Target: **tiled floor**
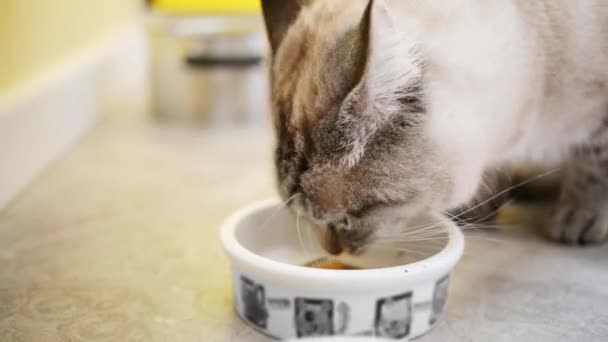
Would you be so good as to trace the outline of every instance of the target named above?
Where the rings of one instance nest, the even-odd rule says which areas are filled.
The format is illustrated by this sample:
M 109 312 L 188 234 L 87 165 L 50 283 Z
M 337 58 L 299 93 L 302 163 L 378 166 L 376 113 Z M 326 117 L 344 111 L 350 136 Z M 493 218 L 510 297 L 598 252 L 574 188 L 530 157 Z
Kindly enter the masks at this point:
M 0 215 L 0 341 L 267 341 L 237 320 L 231 310 L 228 266 L 218 244 L 218 227 L 227 214 L 242 205 L 274 194 L 270 150 L 271 138 L 261 130 L 236 129 L 213 132 L 163 127 L 140 120 L 110 120 L 102 123 L 64 158 L 55 164 Z M 608 341 L 608 246 L 581 249 L 563 247 L 543 241 L 529 228 L 503 228 L 469 233 L 466 254 L 455 273 L 447 316 L 439 327 L 418 341 L 577 341 Z M 511 222 L 526 218 L 530 226 L 537 224 L 538 208 L 520 208 L 507 209 L 504 221 Z

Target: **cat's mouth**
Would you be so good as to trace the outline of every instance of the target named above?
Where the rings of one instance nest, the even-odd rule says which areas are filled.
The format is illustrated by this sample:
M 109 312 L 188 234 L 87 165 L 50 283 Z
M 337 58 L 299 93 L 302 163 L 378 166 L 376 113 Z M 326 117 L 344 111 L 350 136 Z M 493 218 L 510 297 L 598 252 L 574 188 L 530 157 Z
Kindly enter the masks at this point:
M 345 254 L 353 256 L 359 256 L 364 253 L 367 246 L 372 243 L 372 231 L 368 230 L 364 231 L 360 229 L 358 230 L 351 229 L 347 230 L 339 227 L 334 224 L 329 224 L 323 233 L 321 238 L 322 246 L 329 254 L 335 256 Z
M 343 247 L 340 242 L 338 238 L 337 233 L 334 226 L 330 225 L 326 230 L 322 237 L 322 246 L 329 254 L 334 255 L 338 255 L 342 253 Z
M 362 222 L 357 222 L 349 229 L 344 229 L 334 224 L 314 225 L 317 232 L 319 245 L 327 253 L 326 258 L 359 268 L 374 268 L 386 265 L 396 265 L 413 262 L 430 256 L 440 251 L 447 242 L 447 232 L 442 225 L 438 224 L 437 220 L 428 215 L 421 214 L 409 219 L 398 219 L 377 221 L 373 219 Z

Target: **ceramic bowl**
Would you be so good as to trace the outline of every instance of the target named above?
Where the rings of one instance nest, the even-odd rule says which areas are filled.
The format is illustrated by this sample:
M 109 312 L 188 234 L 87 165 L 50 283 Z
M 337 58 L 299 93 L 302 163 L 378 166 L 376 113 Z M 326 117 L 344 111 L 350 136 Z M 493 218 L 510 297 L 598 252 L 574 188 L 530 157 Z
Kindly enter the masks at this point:
M 248 324 L 263 334 L 275 339 L 302 338 L 317 336 L 371 336 L 393 339 L 410 340 L 425 334 L 439 321 L 446 304 L 451 274 L 464 249 L 463 233 L 449 220 L 442 217 L 430 217 L 426 219 L 443 227 L 445 240 L 431 255 L 415 262 L 399 265 L 398 260 L 373 256 L 369 259 L 384 260 L 372 269 L 344 270 L 328 270 L 301 266 L 326 255 L 309 232 L 297 227 L 302 225 L 287 208 L 281 206 L 278 201 L 271 200 L 249 206 L 232 215 L 224 224 L 221 231 L 221 241 L 231 263 L 234 303 L 237 314 Z

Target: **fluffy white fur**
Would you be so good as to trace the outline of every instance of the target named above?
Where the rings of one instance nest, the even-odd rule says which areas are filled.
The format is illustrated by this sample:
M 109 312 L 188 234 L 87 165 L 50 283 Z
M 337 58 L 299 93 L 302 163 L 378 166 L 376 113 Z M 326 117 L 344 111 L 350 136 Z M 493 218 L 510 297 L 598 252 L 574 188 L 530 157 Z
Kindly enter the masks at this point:
M 397 27 L 424 51 L 426 64 L 425 77 L 426 100 L 430 117 L 428 129 L 430 135 L 454 167 L 457 189 L 454 193 L 453 204 L 461 203 L 471 197 L 477 188 L 483 169 L 504 164 L 528 161 L 551 165 L 560 161 L 570 146 L 583 143 L 588 137 L 589 133 L 608 112 L 608 50 L 606 42 L 608 38 L 608 3 L 604 1 L 582 1 L 550 0 L 529 2 L 524 0 L 512 1 L 466 0 L 451 4 L 443 2 L 421 1 L 377 0 L 388 4 L 396 20 Z M 566 37 L 555 36 L 561 29 Z M 404 55 L 405 70 L 410 62 Z M 553 22 L 563 18 L 563 22 Z
M 281 194 L 285 198 L 301 194 L 295 205 L 310 220 L 325 230 L 333 222 L 346 222 L 354 227 L 343 231 L 338 241 L 352 251 L 367 244 L 384 231 L 395 231 L 422 210 L 451 211 L 478 202 L 482 177 L 502 167 L 529 161 L 550 167 L 563 166 L 562 189 L 550 237 L 569 243 L 596 243 L 608 239 L 608 184 L 605 180 L 608 161 L 608 2 L 601 0 L 465 0 L 454 2 L 415 0 L 310 0 L 305 7 L 300 1 L 263 0 L 266 23 L 273 45 L 273 106 L 278 138 L 276 161 Z M 414 101 L 404 96 L 407 91 L 421 92 Z M 293 13 L 287 24 L 284 13 Z M 358 240 L 353 232 L 369 238 Z M 403 108 L 410 103 L 415 110 Z
M 378 129 L 386 125 L 390 118 L 404 110 L 398 99 L 407 96 L 417 96 L 421 94 L 410 94 L 404 93 L 414 88 L 403 87 L 405 85 L 415 83 L 421 77 L 422 67 L 414 52 L 416 48 L 415 40 L 408 40 L 396 25 L 396 21 L 384 3 L 380 2 L 371 10 L 370 44 L 367 58 L 368 62 L 362 82 L 354 92 L 360 91 L 366 93 L 363 97 L 367 98 L 366 107 L 361 109 L 361 115 L 354 116 L 349 113 L 341 116 L 341 126 L 361 127 L 360 137 L 351 140 L 350 152 L 342 157 L 342 164 L 348 168 L 353 168 L 364 154 L 369 138 L 375 134 Z M 349 122 L 353 120 L 365 120 L 366 117 L 373 118 L 366 126 Z M 344 102 L 349 103 L 348 99 Z

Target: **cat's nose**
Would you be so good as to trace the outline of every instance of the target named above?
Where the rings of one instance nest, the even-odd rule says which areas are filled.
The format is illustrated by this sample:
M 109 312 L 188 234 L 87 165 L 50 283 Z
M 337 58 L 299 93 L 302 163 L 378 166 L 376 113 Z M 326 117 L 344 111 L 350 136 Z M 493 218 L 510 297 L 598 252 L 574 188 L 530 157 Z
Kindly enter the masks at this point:
M 343 249 L 336 227 L 332 224 L 329 224 L 325 232 L 323 239 L 323 246 L 325 250 L 329 253 L 333 255 L 338 255 L 342 253 Z
M 323 248 L 329 253 L 333 255 L 338 255 L 343 253 L 347 253 L 355 255 L 359 253 L 367 235 L 362 240 L 359 233 L 352 230 L 350 220 L 344 219 L 345 220 L 340 220 L 334 223 L 328 224 L 323 239 Z
M 347 217 L 345 217 L 340 220 L 339 220 L 334 223 L 333 224 L 337 232 L 346 232 L 350 230 L 351 226 L 351 220 Z

